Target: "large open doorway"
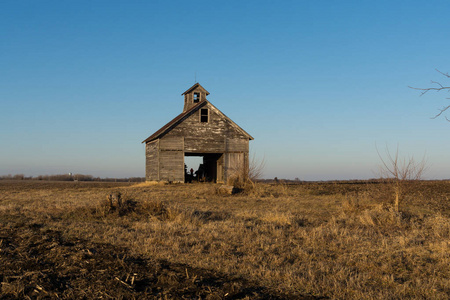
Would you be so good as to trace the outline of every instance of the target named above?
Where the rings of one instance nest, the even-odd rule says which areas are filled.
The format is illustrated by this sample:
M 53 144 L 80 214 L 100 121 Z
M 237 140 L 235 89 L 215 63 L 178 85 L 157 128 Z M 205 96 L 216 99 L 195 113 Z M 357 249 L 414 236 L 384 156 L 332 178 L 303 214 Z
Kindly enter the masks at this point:
M 223 153 L 185 153 L 185 182 L 210 182 L 223 183 Z

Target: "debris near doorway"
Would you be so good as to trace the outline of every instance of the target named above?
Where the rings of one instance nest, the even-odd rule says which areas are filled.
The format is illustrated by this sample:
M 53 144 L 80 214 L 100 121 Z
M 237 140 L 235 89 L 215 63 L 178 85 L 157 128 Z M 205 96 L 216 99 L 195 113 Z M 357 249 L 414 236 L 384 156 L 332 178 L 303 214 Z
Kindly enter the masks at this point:
M 242 191 L 242 189 L 237 188 L 231 185 L 222 185 L 217 188 L 216 193 L 220 195 L 230 195 L 238 193 Z

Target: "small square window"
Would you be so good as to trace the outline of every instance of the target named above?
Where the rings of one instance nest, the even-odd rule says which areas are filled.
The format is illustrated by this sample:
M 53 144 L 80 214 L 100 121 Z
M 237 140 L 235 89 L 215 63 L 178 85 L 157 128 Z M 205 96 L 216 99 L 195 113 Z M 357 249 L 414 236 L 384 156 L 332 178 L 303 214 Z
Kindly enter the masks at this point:
M 193 103 L 194 101 L 194 103 L 198 103 L 200 100 L 200 93 L 194 93 Z
M 208 109 L 201 109 L 200 112 L 200 121 L 204 123 L 207 122 L 208 122 Z

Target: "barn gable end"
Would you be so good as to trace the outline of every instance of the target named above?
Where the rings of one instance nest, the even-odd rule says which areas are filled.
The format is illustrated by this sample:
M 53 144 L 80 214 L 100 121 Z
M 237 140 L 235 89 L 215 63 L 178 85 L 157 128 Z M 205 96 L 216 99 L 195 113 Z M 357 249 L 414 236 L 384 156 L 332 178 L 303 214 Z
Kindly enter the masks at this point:
M 203 156 L 204 179 L 208 181 L 221 182 L 226 182 L 230 176 L 245 172 L 248 168 L 249 141 L 254 139 L 206 99 L 209 94 L 200 84 L 196 84 L 184 93 L 185 99 L 183 112 L 144 141 L 146 145 L 146 181 L 162 181 L 185 182 L 187 176 L 184 167 L 184 156 Z M 194 104 L 194 99 L 200 100 Z

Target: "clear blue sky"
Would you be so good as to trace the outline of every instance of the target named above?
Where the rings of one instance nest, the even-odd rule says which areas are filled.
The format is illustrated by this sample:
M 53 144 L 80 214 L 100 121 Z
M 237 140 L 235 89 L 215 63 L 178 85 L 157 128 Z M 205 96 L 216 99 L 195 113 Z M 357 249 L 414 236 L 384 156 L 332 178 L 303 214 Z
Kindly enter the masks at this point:
M 429 166 L 426 178 L 450 178 L 450 123 L 443 118 L 431 120 L 437 109 L 449 103 L 448 94 L 440 93 L 419 97 L 419 92 L 409 89 L 408 85 L 420 87 L 429 86 L 431 80 L 449 82 L 434 69 L 450 72 L 450 1 L 133 1 L 18 1 L 2 0 L 0 4 L 0 175 L 22 173 L 26 175 L 78 173 L 104 177 L 144 176 L 145 153 L 142 141 L 182 111 L 183 101 L 181 94 L 197 80 L 211 93 L 208 99 L 255 138 L 250 149 L 258 158 L 266 157 L 265 178 L 299 178 L 303 180 L 360 179 L 377 177 L 379 162 L 375 144 L 382 150 L 388 145 L 394 151 L 398 144 L 401 156 L 427 157 Z

